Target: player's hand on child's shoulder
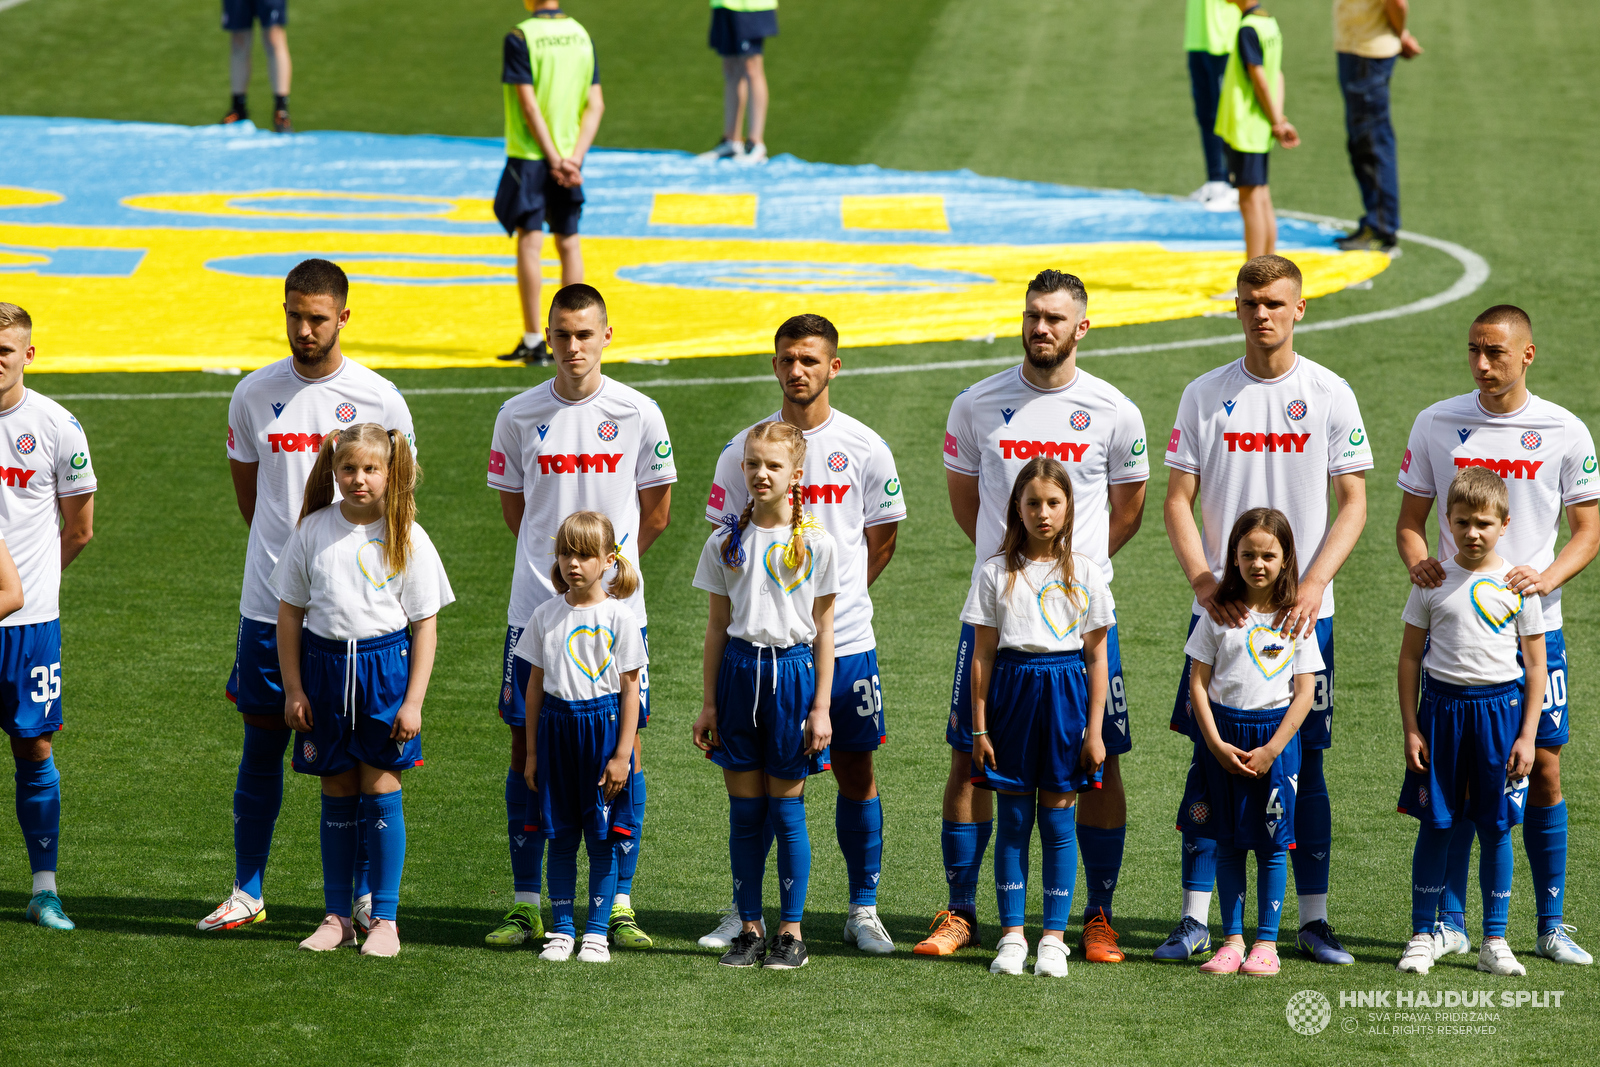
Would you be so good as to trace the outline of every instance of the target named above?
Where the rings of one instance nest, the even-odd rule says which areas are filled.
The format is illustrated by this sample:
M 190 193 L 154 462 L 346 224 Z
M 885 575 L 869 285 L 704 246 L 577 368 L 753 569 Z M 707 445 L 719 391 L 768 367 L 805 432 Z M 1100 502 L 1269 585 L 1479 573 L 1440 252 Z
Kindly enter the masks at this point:
M 1436 588 L 1442 585 L 1445 576 L 1442 565 L 1438 559 L 1429 557 L 1420 561 L 1411 567 L 1409 573 L 1413 584 L 1422 588 Z
M 1505 585 L 1516 593 L 1525 596 L 1544 596 L 1553 590 L 1544 587 L 1542 572 L 1530 566 L 1520 565 L 1509 570 L 1505 577 Z
M 1279 611 L 1273 624 L 1287 636 L 1300 637 L 1314 629 L 1320 611 L 1325 585 L 1312 581 L 1302 581 L 1294 604 Z
M 1243 626 L 1247 620 L 1248 610 L 1244 602 L 1232 601 L 1219 601 L 1216 596 L 1220 584 L 1208 572 L 1195 582 L 1193 586 L 1197 600 L 1202 610 L 1206 612 L 1217 625 L 1236 628 Z

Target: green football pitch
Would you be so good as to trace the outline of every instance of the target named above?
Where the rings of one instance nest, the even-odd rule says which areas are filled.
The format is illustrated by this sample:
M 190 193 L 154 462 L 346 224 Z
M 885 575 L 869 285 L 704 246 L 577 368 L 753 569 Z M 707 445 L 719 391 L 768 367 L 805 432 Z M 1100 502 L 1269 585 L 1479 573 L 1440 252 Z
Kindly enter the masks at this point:
M 1129 963 L 1073 966 L 1066 981 L 991 978 L 986 951 L 933 962 L 908 953 L 944 897 L 938 834 L 955 621 L 972 557 L 945 504 L 939 436 L 952 396 L 989 370 L 936 364 L 1005 356 L 1016 339 L 843 352 L 846 368 L 908 366 L 919 370 L 838 380 L 835 405 L 868 421 L 895 449 L 910 510 L 895 560 L 873 591 L 890 741 L 877 760 L 887 820 L 881 914 L 902 950 L 888 960 L 864 958 L 839 943 L 845 897 L 828 780 L 812 786 L 811 966 L 798 974 L 725 972 L 695 943 L 729 895 L 724 790 L 687 733 L 698 704 L 704 598 L 689 587 L 712 464 L 726 437 L 776 407 L 774 383 L 686 384 L 680 379 L 762 374 L 760 356 L 615 369 L 661 402 L 681 468 L 673 524 L 643 561 L 651 592 L 655 715 L 647 735 L 651 801 L 634 901 L 657 947 L 595 969 L 482 946 L 510 897 L 502 798 L 508 738 L 494 711 L 512 544 L 482 471 L 500 400 L 542 375 L 522 370 L 392 372 L 411 400 L 426 467 L 419 514 L 440 548 L 460 601 L 440 616 L 440 654 L 425 715 L 426 767 L 406 777 L 410 849 L 399 918 L 406 950 L 392 962 L 294 951 L 322 915 L 314 781 L 289 774 L 267 885 L 271 922 L 236 934 L 198 935 L 192 924 L 226 894 L 232 874 L 230 804 L 241 731 L 221 691 L 231 660 L 245 539 L 223 458 L 227 379 L 194 375 L 29 375 L 47 395 L 193 393 L 178 399 L 66 399 L 92 440 L 99 477 L 97 536 L 63 582 L 67 729 L 55 749 L 65 778 L 61 890 L 78 931 L 55 935 L 22 923 L 28 872 L 14 832 L 0 851 L 0 1063 L 937 1063 L 1584 1062 L 1600 1036 L 1595 972 L 1534 959 L 1531 887 L 1519 844 L 1510 936 L 1529 977 L 1493 980 L 1456 956 L 1419 980 L 1392 970 L 1407 931 L 1413 822 L 1393 811 L 1402 766 L 1394 671 L 1407 580 L 1392 548 L 1398 462 L 1415 412 L 1472 386 L 1463 362 L 1466 325 L 1482 306 L 1509 300 L 1531 311 L 1540 348 L 1532 386 L 1592 422 L 1600 411 L 1591 316 L 1600 222 L 1593 200 L 1600 150 L 1600 7 L 1582 0 L 1421 0 L 1412 25 L 1428 52 L 1395 74 L 1406 227 L 1475 249 L 1493 273 L 1471 298 L 1420 315 L 1305 335 L 1298 350 L 1345 375 L 1361 402 L 1376 455 L 1367 532 L 1339 579 L 1337 738 L 1326 763 L 1336 822 L 1331 914 L 1357 965 L 1334 970 L 1289 957 L 1276 980 L 1214 979 L 1149 961 L 1177 915 L 1178 836 L 1172 826 L 1189 750 L 1165 725 L 1181 660 L 1188 595 L 1160 526 L 1165 468 L 1154 466 L 1144 529 L 1117 559 L 1117 587 L 1136 746 L 1123 763 L 1131 817 L 1116 919 Z M 790 0 L 768 58 L 774 101 L 768 145 L 810 159 L 1185 193 L 1203 178 L 1188 96 L 1178 0 Z M 515 2 L 296 0 L 292 25 L 295 119 L 302 128 L 497 135 L 499 37 L 520 15 Z M 0 12 L 6 112 L 200 124 L 216 120 L 226 105 L 227 51 L 213 5 L 36 0 Z M 703 149 L 717 137 L 721 87 L 701 0 L 572 0 L 598 42 L 608 104 L 602 146 Z M 1327 2 L 1299 0 L 1276 9 L 1287 38 L 1288 110 L 1306 144 L 1273 160 L 1276 204 L 1348 219 L 1360 209 L 1345 157 Z M 1586 574 L 1565 596 L 1576 738 L 1562 762 L 1572 816 L 1567 915 L 1591 949 L 1600 938 L 1599 768 L 1588 740 L 1600 702 L 1600 575 Z M 1488 1033 L 1405 1032 L 1339 994 L 1388 989 L 1565 991 L 1558 1008 L 1498 1007 Z M 1162 440 L 1187 381 L 1238 353 L 1223 346 L 1085 359 L 1140 405 L 1152 440 Z M 1311 322 L 1396 306 L 1448 288 L 1461 267 L 1437 250 L 1411 243 L 1372 287 L 1315 301 Z M 1225 334 L 1231 323 L 1195 320 L 1090 333 L 1086 351 Z M 1334 1004 L 1332 1025 L 1310 1038 L 1286 1026 L 1285 1002 L 1307 988 Z M 210 319 L 225 350 L 227 310 L 173 303 L 126 325 L 155 332 L 171 317 Z M 258 57 L 255 108 L 268 103 Z M 986 873 L 980 911 L 995 915 Z

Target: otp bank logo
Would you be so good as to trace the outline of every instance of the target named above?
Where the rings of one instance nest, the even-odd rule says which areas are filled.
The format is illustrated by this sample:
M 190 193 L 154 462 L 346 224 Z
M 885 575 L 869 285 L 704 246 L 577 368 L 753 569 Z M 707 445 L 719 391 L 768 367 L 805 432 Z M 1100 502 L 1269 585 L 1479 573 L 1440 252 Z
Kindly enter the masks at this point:
M 1011 459 L 1028 459 L 1038 456 L 1048 455 L 1064 462 L 1081 462 L 1090 443 L 1049 442 L 1018 440 L 1000 440 L 999 444 L 1004 458 Z
M 617 465 L 624 454 L 562 454 L 540 455 L 537 458 L 541 474 L 612 473 L 616 473 Z
M 267 435 L 267 439 L 273 453 L 286 452 L 314 452 L 319 450 L 325 435 L 314 433 L 284 433 Z
M 1457 468 L 1482 467 L 1492 470 L 1503 479 L 1535 479 L 1538 469 L 1542 466 L 1544 461 L 1510 460 L 1487 458 L 1455 458 L 1454 463 Z
M 1230 452 L 1303 452 L 1311 434 L 1283 434 L 1242 432 L 1242 433 L 1229 432 L 1222 435 Z

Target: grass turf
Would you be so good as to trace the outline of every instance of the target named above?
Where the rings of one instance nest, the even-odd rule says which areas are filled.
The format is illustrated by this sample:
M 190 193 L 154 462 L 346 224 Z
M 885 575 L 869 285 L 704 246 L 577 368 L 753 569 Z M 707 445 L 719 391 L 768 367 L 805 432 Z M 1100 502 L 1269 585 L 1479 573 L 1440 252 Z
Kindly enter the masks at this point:
M 1104 1062 L 1263 1061 L 1564 1062 L 1596 1038 L 1594 974 L 1532 959 L 1530 886 L 1519 846 L 1511 935 L 1531 971 L 1526 982 L 1487 979 L 1458 957 L 1424 980 L 1398 980 L 1391 967 L 1406 932 L 1412 822 L 1392 812 L 1401 767 L 1392 675 L 1406 584 L 1390 538 L 1399 501 L 1392 479 L 1415 411 L 1470 386 L 1461 357 L 1466 323 L 1483 305 L 1509 299 L 1532 311 L 1541 348 L 1534 387 L 1592 422 L 1600 407 L 1583 303 L 1594 285 L 1597 226 L 1588 177 L 1600 162 L 1595 70 L 1600 12 L 1571 0 L 1518 5 L 1419 5 L 1413 26 L 1429 51 L 1394 79 L 1407 226 L 1481 251 L 1495 274 L 1469 301 L 1407 319 L 1304 336 L 1299 350 L 1346 375 L 1361 400 L 1376 457 L 1367 534 L 1341 576 L 1336 746 L 1327 758 L 1335 821 L 1333 916 L 1359 963 L 1338 972 L 1289 959 L 1276 982 L 1216 981 L 1147 960 L 1175 918 L 1177 836 L 1170 828 L 1188 752 L 1164 727 L 1179 663 L 1187 597 L 1151 504 L 1145 528 L 1118 558 L 1117 586 L 1136 746 L 1125 762 L 1131 830 L 1116 912 L 1130 964 L 1074 970 L 1060 983 L 991 980 L 975 951 L 947 961 L 863 959 L 838 945 L 845 886 L 831 826 L 831 783 L 812 789 L 811 968 L 798 975 L 723 974 L 694 942 L 728 892 L 723 791 L 685 735 L 698 703 L 703 601 L 687 584 L 701 537 L 700 502 L 720 443 L 776 404 L 772 385 L 650 389 L 666 411 L 681 467 L 675 522 L 648 556 L 657 708 L 646 751 L 652 796 L 635 902 L 659 948 L 598 970 L 483 949 L 480 937 L 509 903 L 501 798 L 507 734 L 493 714 L 511 542 L 481 472 L 498 395 L 424 396 L 412 402 L 427 471 L 420 505 L 461 600 L 441 617 L 441 653 L 425 718 L 428 766 L 407 780 L 411 848 L 400 917 L 407 950 L 394 962 L 299 956 L 291 947 L 321 916 L 314 783 L 289 774 L 267 890 L 271 923 L 238 934 L 202 937 L 190 925 L 225 893 L 231 864 L 229 809 L 239 729 L 220 692 L 229 663 L 244 542 L 222 456 L 226 401 L 68 402 L 89 431 L 100 476 L 98 537 L 65 578 L 64 895 L 79 932 L 52 936 L 19 923 L 27 877 L 14 836 L 0 868 L 0 1059 L 9 1063 L 231 1063 L 336 1056 L 355 1063 L 705 1061 L 1011 1063 L 1081 1056 Z M 814 1 L 785 7 L 782 36 L 768 49 L 775 104 L 769 144 L 813 158 L 1185 192 L 1201 180 L 1174 3 Z M 878 759 L 887 820 L 882 914 L 904 950 L 943 900 L 937 826 L 947 754 L 941 738 L 955 623 L 971 556 L 945 507 L 938 437 L 952 396 L 983 370 L 933 371 L 839 380 L 835 404 L 867 420 L 894 446 L 911 511 L 896 559 L 874 592 L 891 744 Z M 295 115 L 302 127 L 496 134 L 498 41 L 517 5 L 331 2 L 294 9 Z M 7 111 L 181 122 L 213 121 L 226 99 L 226 46 L 211 17 L 167 0 L 108 9 L 84 0 L 38 0 L 0 14 Z M 699 6 L 573 0 L 599 42 L 609 106 L 603 145 L 704 148 L 717 136 L 720 86 Z M 1273 162 L 1278 205 L 1347 216 L 1355 213 L 1324 3 L 1284 9 L 1290 113 L 1308 143 Z M 1493 1035 L 1348 1034 L 1340 989 L 1566 989 L 1560 1010 L 1502 1009 Z M 1595 929 L 1595 762 L 1588 746 L 1600 598 L 1585 575 L 1564 598 L 1579 738 L 1564 760 L 1572 813 L 1568 919 Z M 1220 347 L 1085 361 L 1140 404 L 1152 439 L 1162 438 L 1184 383 L 1235 353 Z M 1395 305 L 1446 287 L 1458 271 L 1443 255 L 1412 245 L 1372 289 L 1317 301 L 1311 320 Z M 223 381 L 200 375 L 35 376 L 45 393 L 214 391 Z M 846 351 L 847 367 L 1004 355 L 1007 342 Z M 1091 334 L 1086 349 L 1224 333 L 1228 323 L 1186 321 Z M 1336 1005 L 1332 1027 L 1308 1039 L 1285 1026 L 1283 1003 L 1299 988 L 1322 990 Z M 401 387 L 519 387 L 526 371 L 395 372 Z M 622 380 L 760 373 L 754 357 L 616 370 Z

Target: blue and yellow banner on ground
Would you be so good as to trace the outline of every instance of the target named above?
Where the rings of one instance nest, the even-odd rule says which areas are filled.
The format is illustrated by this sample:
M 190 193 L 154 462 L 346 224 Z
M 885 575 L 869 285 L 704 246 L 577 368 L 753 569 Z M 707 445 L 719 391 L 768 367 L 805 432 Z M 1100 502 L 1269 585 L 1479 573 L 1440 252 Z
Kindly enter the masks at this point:
M 504 158 L 499 140 L 328 132 L 279 136 L 241 126 L 201 128 L 0 116 L 0 296 L 32 313 L 42 369 L 57 371 L 160 371 L 259 366 L 283 357 L 282 276 L 310 255 L 336 260 L 353 279 L 344 350 L 373 367 L 485 366 L 514 345 L 521 331 L 511 241 L 492 217 L 491 204 Z M 838 323 L 845 345 L 861 346 L 1017 335 L 1025 282 L 1045 267 L 1071 271 L 1086 280 L 1096 327 L 1200 316 L 1228 307 L 1213 298 L 1229 288 L 1242 256 L 1240 218 L 1167 197 L 988 178 L 967 172 L 921 173 L 817 164 L 781 157 L 762 167 L 701 163 L 682 153 L 595 151 L 587 160 L 582 227 L 587 280 L 606 294 L 615 335 L 611 359 L 663 359 L 767 352 L 775 326 L 791 314 L 816 311 Z M 1338 253 L 1327 226 L 1280 219 L 1280 247 L 1303 267 L 1308 298 L 1331 293 L 1380 273 L 1389 261 L 1374 253 Z M 553 246 L 546 244 L 546 282 L 560 283 Z

